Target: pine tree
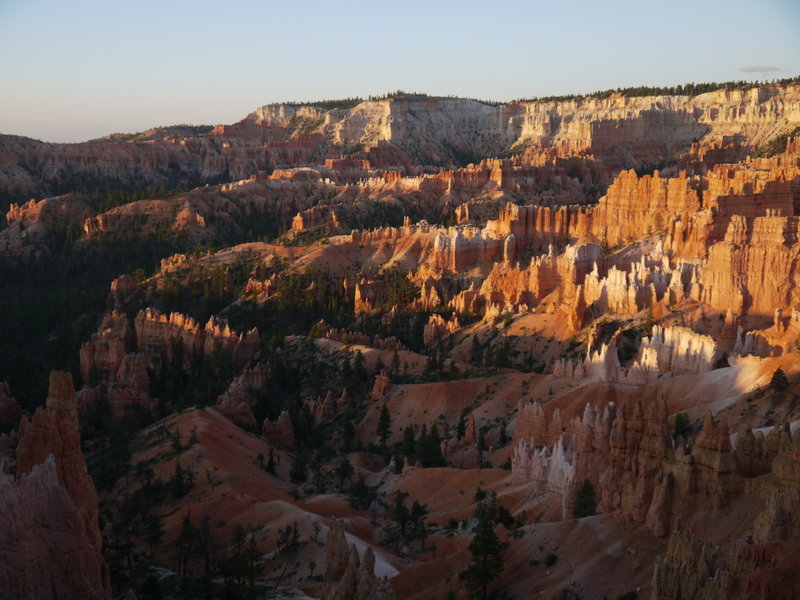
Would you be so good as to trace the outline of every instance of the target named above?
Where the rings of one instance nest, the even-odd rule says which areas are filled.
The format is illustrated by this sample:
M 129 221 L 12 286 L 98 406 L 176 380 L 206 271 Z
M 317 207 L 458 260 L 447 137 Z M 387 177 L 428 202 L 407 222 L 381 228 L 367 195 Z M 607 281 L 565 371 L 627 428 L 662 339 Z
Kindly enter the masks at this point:
M 377 496 L 375 489 L 367 485 L 364 475 L 360 474 L 356 482 L 351 485 L 348 495 L 348 504 L 353 508 L 361 510 L 368 510 Z
M 508 442 L 508 438 L 506 430 L 507 426 L 506 418 L 503 418 L 500 423 L 499 430 L 498 443 L 500 447 L 505 447 Z
M 472 336 L 471 362 L 477 366 L 481 366 L 482 354 L 482 350 L 480 341 L 477 333 Z
M 406 538 L 406 530 L 410 517 L 410 513 L 408 509 L 405 505 L 405 499 L 409 497 L 409 493 L 397 490 L 394 496 L 394 503 L 390 513 L 391 517 L 397 524 L 404 539 Z
M 424 466 L 427 459 L 428 447 L 428 442 L 429 444 L 427 425 L 423 423 L 422 427 L 421 427 L 419 436 L 417 439 L 415 455 L 417 459 Z
M 275 476 L 276 470 L 276 460 L 274 450 L 271 446 L 270 448 L 266 468 L 267 472 Z
M 194 550 L 195 540 L 197 536 L 196 529 L 186 515 L 183 520 L 182 527 L 174 543 L 176 554 L 177 570 L 179 574 L 186 574 L 189 558 Z
M 223 576 L 226 595 L 230 597 L 239 597 L 242 591 L 242 587 L 247 575 L 248 567 L 246 558 L 243 551 L 247 540 L 246 533 L 243 526 L 239 523 L 234 532 L 233 537 L 226 553 L 227 555 L 222 560 L 220 566 L 220 571 Z
M 346 457 L 342 457 L 336 469 L 336 474 L 339 484 L 340 489 L 342 488 L 345 482 L 349 482 L 350 478 L 355 474 L 354 470 L 348 458 Z
M 774 372 L 770 382 L 770 387 L 777 391 L 781 391 L 786 389 L 789 384 L 788 379 L 780 366 Z
M 374 369 L 374 375 L 379 375 L 383 369 L 384 371 L 385 369 L 385 365 L 381 359 L 380 355 L 379 355 L 376 361 Z
M 674 439 L 681 435 L 685 439 L 691 431 L 691 422 L 689 416 L 685 413 L 678 413 L 675 418 L 675 423 L 673 435 Z
M 298 450 L 295 456 L 290 472 L 290 480 L 294 483 L 301 483 L 306 481 L 307 477 L 307 458 L 304 451 Z
M 284 555 L 290 554 L 299 548 L 300 546 L 299 530 L 297 521 L 295 521 L 283 528 L 278 528 L 279 536 L 277 542 L 277 546 L 279 554 Z
M 342 362 L 340 370 L 341 376 L 343 382 L 348 382 L 351 380 L 353 373 L 352 364 L 348 355 Z
M 424 527 L 425 519 L 428 513 L 426 505 L 420 504 L 417 500 L 413 500 L 411 509 L 408 514 L 410 524 L 414 535 L 419 535 L 420 527 Z
M 487 519 L 482 519 L 476 528 L 469 548 L 472 558 L 472 563 L 463 571 L 459 575 L 460 579 L 464 580 L 471 597 L 475 600 L 485 600 L 490 597 L 488 590 L 490 583 L 499 577 L 502 573 L 504 566 L 502 554 L 504 547 L 494 532 L 491 521 Z
M 424 371 L 425 377 L 431 376 L 437 371 L 438 367 L 435 352 L 432 351 L 428 356 L 426 360 L 426 365 Z
M 381 448 L 386 448 L 386 441 L 391 433 L 391 417 L 386 403 L 384 402 L 381 409 L 377 431 L 381 444 Z
M 401 454 L 411 462 L 413 462 L 416 458 L 416 438 L 414 428 L 409 425 L 404 429 L 402 442 L 399 449 Z
M 423 466 L 428 467 L 440 467 L 444 466 L 444 458 L 441 451 L 441 437 L 440 437 L 436 423 L 434 422 L 429 430 L 425 444 L 425 449 Z
M 574 518 L 579 518 L 596 515 L 596 506 L 595 491 L 594 487 L 589 479 L 585 479 L 581 487 L 577 492 L 575 506 L 573 512 Z
M 489 345 L 486 350 L 484 357 L 483 363 L 485 367 L 490 369 L 496 366 L 495 360 L 494 347 L 491 345 Z
M 354 363 L 354 375 L 357 380 L 362 381 L 366 381 L 367 373 L 365 367 L 365 360 L 362 353 L 359 349 L 355 354 Z
M 255 587 L 255 582 L 256 576 L 263 568 L 258 563 L 261 556 L 257 546 L 255 536 L 253 532 L 251 532 L 246 553 L 248 565 L 248 592 L 250 598 L 256 598 Z
M 350 419 L 345 419 L 340 426 L 342 446 L 342 451 L 346 453 L 351 451 L 356 433 L 355 427 Z

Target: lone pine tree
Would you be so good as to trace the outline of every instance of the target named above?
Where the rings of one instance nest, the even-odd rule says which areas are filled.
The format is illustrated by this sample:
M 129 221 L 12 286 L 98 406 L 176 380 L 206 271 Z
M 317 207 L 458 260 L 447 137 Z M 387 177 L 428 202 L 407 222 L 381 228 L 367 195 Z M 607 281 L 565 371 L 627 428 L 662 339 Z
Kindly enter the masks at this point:
M 596 513 L 596 507 L 595 490 L 590 480 L 585 479 L 581 487 L 576 494 L 576 500 L 573 515 L 576 518 L 580 518 L 595 515 Z
M 387 439 L 391 433 L 391 417 L 386 403 L 384 402 L 381 409 L 377 431 L 381 444 L 381 448 L 385 448 Z
M 491 519 L 485 518 L 478 523 L 469 548 L 472 558 L 471 564 L 459 574 L 460 579 L 464 580 L 471 597 L 475 600 L 486 600 L 490 598 L 488 585 L 502 574 L 504 563 L 502 553 L 504 546 L 494 532 Z

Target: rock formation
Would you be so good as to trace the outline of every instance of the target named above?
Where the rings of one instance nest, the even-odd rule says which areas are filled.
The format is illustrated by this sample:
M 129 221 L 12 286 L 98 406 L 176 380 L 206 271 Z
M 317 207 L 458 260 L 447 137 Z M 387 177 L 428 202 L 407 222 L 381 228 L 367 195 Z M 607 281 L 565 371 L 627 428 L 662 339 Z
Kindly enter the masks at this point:
M 47 243 L 49 236 L 72 235 L 79 230 L 80 224 L 92 211 L 80 198 L 70 194 L 38 201 L 32 199 L 23 204 L 11 203 L 8 211 L 5 216 L 7 227 L 0 231 L 0 253 L 19 259 L 32 258 L 49 254 L 50 250 Z
M 29 423 L 23 418 L 17 450 L 17 483 L 0 474 L 0 504 L 4 504 L 0 519 L 7 519 L 0 529 L 0 552 L 6 551 L 0 567 L 6 571 L 0 582 L 8 582 L 6 590 L 18 590 L 26 598 L 57 598 L 66 597 L 111 598 L 111 592 L 108 568 L 101 553 L 102 540 L 98 524 L 98 498 L 91 478 L 87 472 L 80 446 L 77 401 L 69 373 L 52 372 L 50 378 L 50 388 L 46 406 L 38 409 Z
M 86 531 L 83 508 L 67 491 L 58 476 L 55 459 L 51 456 L 15 482 L 13 477 L 0 473 L 0 592 L 32 600 L 42 600 L 64 598 L 111 599 L 111 589 L 108 568 L 100 552 L 98 527 L 95 520 L 93 531 Z
M 356 314 L 367 313 L 376 309 L 380 303 L 384 300 L 386 292 L 386 284 L 382 281 L 372 281 L 362 278 L 355 286 L 355 292 L 354 301 L 355 305 L 354 310 Z
M 460 329 L 460 324 L 456 315 L 452 315 L 451 320 L 446 320 L 438 314 L 433 313 L 430 317 L 423 330 L 423 339 L 426 347 L 430 347 L 434 346 L 441 340 L 454 333 Z
M 531 402 L 520 400 L 517 405 L 518 410 L 517 423 L 514 434 L 514 444 L 516 445 L 522 440 L 530 441 L 531 439 L 536 440 L 536 445 L 553 447 L 560 438 L 563 429 L 560 411 L 557 407 L 547 416 L 543 405 L 539 402 Z
M 90 341 L 84 343 L 80 349 L 81 379 L 85 385 L 108 384 L 113 383 L 124 358 L 128 353 L 128 348 L 133 344 L 133 330 L 128 319 L 124 314 L 114 311 L 104 316 L 97 332 L 91 335 Z
M 148 373 L 146 357 L 142 354 L 131 353 L 124 357 L 114 380 L 114 384 L 107 389 L 107 395 L 114 417 L 118 419 L 122 418 L 128 405 L 133 404 L 141 406 L 149 410 L 152 408 L 149 394 L 150 386 L 150 377 Z
M 137 351 L 146 355 L 150 367 L 155 368 L 174 360 L 176 351 L 180 352 L 183 360 L 189 360 L 193 355 L 200 354 L 208 357 L 216 350 L 220 349 L 230 352 L 235 369 L 239 369 L 248 363 L 260 346 L 259 332 L 255 329 L 242 334 L 233 331 L 227 323 L 212 316 L 204 327 L 190 317 L 177 313 L 163 315 L 151 308 L 138 312 L 134 322 Z
M 130 275 L 122 275 L 112 280 L 110 285 L 111 295 L 114 301 L 114 310 L 123 310 L 126 304 L 130 301 L 136 290 L 138 285 L 136 279 Z
M 361 557 L 355 545 L 348 545 L 342 521 L 334 517 L 330 522 L 326 546 L 326 563 L 325 578 L 322 595 L 323 600 L 390 600 L 394 598 L 394 592 L 386 580 L 381 580 L 374 574 L 375 558 L 372 548 L 368 546 Z
M 290 415 L 284 410 L 275 421 L 265 419 L 262 425 L 262 430 L 264 435 L 270 443 L 290 450 L 294 448 L 294 433 Z
M 150 376 L 147 369 L 156 370 L 178 359 L 186 363 L 199 354 L 209 358 L 215 351 L 222 350 L 229 352 L 235 369 L 241 369 L 251 360 L 260 347 L 260 337 L 256 328 L 241 335 L 234 331 L 223 321 L 211 317 L 203 328 L 191 318 L 178 313 L 167 316 L 150 309 L 139 312 L 132 327 L 126 315 L 115 311 L 104 316 L 97 333 L 92 334 L 90 341 L 83 344 L 80 351 L 81 376 L 85 385 L 105 387 L 115 417 L 121 418 L 126 405 L 131 403 L 149 407 Z M 220 405 L 232 411 L 241 404 L 241 398 L 235 402 L 229 394 Z M 240 383 L 247 381 L 253 384 L 261 376 L 256 371 L 243 373 Z M 255 429 L 255 421 L 247 418 L 247 423 Z M 241 396 L 241 390 L 234 389 L 235 395 Z M 91 396 L 82 392 L 82 396 Z
M 673 440 L 665 401 L 658 395 L 645 410 L 641 401 L 620 410 L 592 409 L 588 404 L 582 418 L 563 426 L 557 408 L 549 418 L 540 404 L 520 403 L 512 467 L 514 481 L 531 485 L 532 492 L 558 502 L 564 519 L 569 517 L 577 488 L 587 478 L 599 492 L 599 509 L 636 522 L 645 523 L 656 536 L 663 536 L 669 533 L 679 518 L 687 522 L 706 511 L 719 509 L 746 490 L 762 499 L 764 508 L 755 515 L 753 525 L 756 541 L 765 542 L 776 539 L 800 541 L 800 493 L 800 454 L 788 428 L 775 428 L 766 438 L 743 427 L 733 450 L 727 425 L 722 421 L 718 423 L 707 412 L 702 429 L 694 440 Z
M 387 374 L 384 368 L 381 371 L 375 378 L 371 394 L 372 398 L 377 400 L 386 399 L 393 386 L 391 379 Z
M 31 472 L 34 466 L 43 463 L 51 453 L 55 458 L 55 463 L 60 482 L 65 486 L 70 496 L 85 512 L 84 521 L 86 530 L 96 532 L 96 547 L 100 548 L 100 539 L 97 527 L 97 495 L 91 478 L 87 473 L 80 445 L 77 401 L 70 373 L 52 372 L 50 376 L 50 383 L 46 407 L 37 409 L 30 422 L 20 423 L 20 439 L 17 451 L 17 474 L 21 475 Z
M 558 506 L 560 517 L 566 519 L 572 516 L 577 490 L 588 479 L 598 490 L 600 483 L 600 475 L 608 465 L 609 441 L 613 412 L 606 406 L 602 411 L 587 405 L 582 417 L 576 417 L 570 428 L 572 432 L 561 432 L 551 450 L 546 445 L 539 449 L 535 448 L 536 439 L 520 437 L 514 449 L 512 460 L 512 476 L 519 483 L 531 483 L 533 494 L 546 496 Z M 556 414 L 554 421 L 559 422 Z
M 257 394 L 261 392 L 265 386 L 269 375 L 269 367 L 265 364 L 261 364 L 250 369 L 246 369 L 232 381 L 226 392 L 218 398 L 215 408 L 234 422 L 251 430 L 256 430 L 256 421 L 252 410 L 257 399 Z
M 663 327 L 653 325 L 651 336 L 643 338 L 633 363 L 627 368 L 622 367 L 617 356 L 616 333 L 607 344 L 603 344 L 594 352 L 591 347 L 587 349 L 587 357 L 582 360 L 560 359 L 554 364 L 553 375 L 558 378 L 565 377 L 576 379 L 596 377 L 602 382 L 623 383 L 640 386 L 653 384 L 659 376 L 669 372 L 673 375 L 705 373 L 713 369 L 718 358 L 719 352 L 716 342 L 709 336 L 703 335 L 684 327 Z
M 340 402 L 334 399 L 333 393 L 329 390 L 324 399 L 318 396 L 316 399 L 308 398 L 304 401 L 304 406 L 314 418 L 315 423 L 319 423 L 335 413 L 340 406 Z
M 724 598 L 734 600 L 757 599 L 770 599 L 791 600 L 797 597 L 797 592 L 800 587 L 800 572 L 797 568 L 796 552 L 800 549 L 800 544 L 777 541 L 757 545 L 750 539 L 741 539 L 721 546 L 703 542 L 695 539 L 685 531 L 675 530 L 670 537 L 666 553 L 656 559 L 651 586 L 651 599 L 656 600 L 669 600 L 703 598 Z
M 347 344 L 353 344 L 371 347 L 381 350 L 406 350 L 405 346 L 392 336 L 383 338 L 376 335 L 372 337 L 356 331 L 349 331 L 341 329 L 330 328 L 324 320 L 320 320 L 316 325 L 319 335 L 324 338 Z

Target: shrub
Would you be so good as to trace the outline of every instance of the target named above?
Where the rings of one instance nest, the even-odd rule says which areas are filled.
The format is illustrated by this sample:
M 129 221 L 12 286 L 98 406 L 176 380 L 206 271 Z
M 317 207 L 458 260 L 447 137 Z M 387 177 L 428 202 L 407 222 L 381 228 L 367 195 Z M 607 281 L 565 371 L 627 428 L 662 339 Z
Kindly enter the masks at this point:
M 789 384 L 788 379 L 783 371 L 779 366 L 773 374 L 769 385 L 773 389 L 777 391 L 781 391 L 786 389 Z
M 674 438 L 679 436 L 686 437 L 691 431 L 691 426 L 689 416 L 685 413 L 680 413 L 676 415 L 674 431 Z
M 585 479 L 581 487 L 576 494 L 576 500 L 573 515 L 576 518 L 580 518 L 595 515 L 596 513 L 596 507 L 595 490 L 590 480 Z

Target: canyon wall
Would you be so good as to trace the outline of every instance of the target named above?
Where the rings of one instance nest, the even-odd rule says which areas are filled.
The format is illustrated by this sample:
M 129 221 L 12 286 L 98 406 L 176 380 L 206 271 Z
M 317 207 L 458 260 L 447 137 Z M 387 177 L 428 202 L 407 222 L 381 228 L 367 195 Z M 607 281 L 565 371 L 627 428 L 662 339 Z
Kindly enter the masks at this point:
M 550 150 L 559 157 L 588 156 L 602 157 L 612 169 L 638 167 L 665 161 L 699 141 L 708 146 L 736 137 L 742 147 L 754 148 L 783 131 L 780 124 L 796 122 L 800 109 L 800 85 L 762 86 L 749 90 L 718 91 L 694 96 L 674 96 L 583 98 L 561 101 L 531 101 L 492 105 L 473 100 L 410 95 L 363 102 L 351 108 L 325 108 L 281 104 L 262 106 L 239 122 L 199 134 L 178 128 L 162 128 L 131 136 L 128 141 L 106 139 L 74 144 L 51 144 L 17 136 L 0 136 L 0 190 L 13 197 L 44 196 L 89 180 L 108 181 L 111 174 L 121 187 L 131 184 L 167 185 L 197 183 L 218 178 L 239 179 L 260 171 L 312 162 L 325 156 L 324 146 L 346 150 L 389 142 L 413 159 L 426 164 L 471 163 L 512 150 L 530 149 L 535 153 Z
M 423 162 L 453 158 L 453 150 L 480 158 L 496 155 L 509 148 L 554 148 L 561 156 L 590 155 L 609 157 L 615 166 L 637 166 L 658 161 L 700 140 L 709 143 L 739 135 L 754 146 L 778 134 L 782 118 L 794 118 L 800 106 L 800 85 L 782 87 L 764 86 L 749 90 L 717 91 L 695 96 L 674 96 L 583 98 L 561 101 L 523 101 L 494 106 L 472 100 L 409 95 L 360 103 L 353 108 L 324 111 L 314 107 L 267 105 L 248 115 L 241 123 L 261 130 L 286 132 L 292 120 L 299 121 L 343 146 L 358 144 L 372 145 L 380 141 L 391 142 Z

